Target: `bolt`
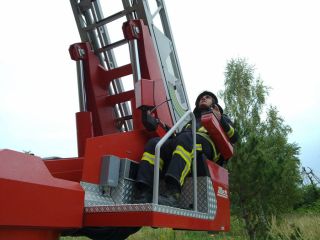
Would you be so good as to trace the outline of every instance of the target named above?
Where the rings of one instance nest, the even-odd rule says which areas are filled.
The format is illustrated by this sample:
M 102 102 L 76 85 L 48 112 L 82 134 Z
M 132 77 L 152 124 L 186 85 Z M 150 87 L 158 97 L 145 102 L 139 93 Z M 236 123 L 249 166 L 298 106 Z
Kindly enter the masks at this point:
M 140 32 L 140 29 L 136 26 L 133 26 L 133 32 L 136 37 Z
M 80 57 L 83 57 L 85 54 L 85 50 L 80 48 L 78 48 L 78 52 Z

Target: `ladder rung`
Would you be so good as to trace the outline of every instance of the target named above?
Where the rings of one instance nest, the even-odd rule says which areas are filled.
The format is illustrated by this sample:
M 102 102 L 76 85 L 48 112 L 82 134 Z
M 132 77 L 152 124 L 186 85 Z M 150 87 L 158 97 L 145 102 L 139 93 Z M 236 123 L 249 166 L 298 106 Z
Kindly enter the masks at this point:
M 112 80 L 121 78 L 122 77 L 132 74 L 132 68 L 131 64 L 127 64 L 120 67 L 114 68 L 107 71 L 106 71 L 103 69 L 99 68 L 101 71 L 100 75 L 102 79 L 101 79 L 105 85 L 109 85 Z
M 130 120 L 132 119 L 132 115 L 127 115 L 129 116 L 126 116 L 115 119 L 117 128 L 120 129 L 121 129 L 121 128 L 125 123 L 126 120 Z
M 161 6 L 159 7 L 158 7 L 156 11 L 152 14 L 152 19 L 155 18 L 155 17 L 160 11 L 163 7 Z
M 130 101 L 133 97 L 134 99 L 135 93 L 134 95 L 134 90 L 129 90 L 131 91 L 128 91 L 113 95 L 109 96 L 106 97 L 106 101 L 108 105 L 113 105 L 121 103 L 128 101 Z
M 83 28 L 83 30 L 87 31 L 92 30 L 99 27 L 109 23 L 122 17 L 131 12 L 135 11 L 135 9 L 136 8 L 132 7 L 127 10 L 123 10 L 110 16 L 99 21 L 88 26 Z
M 122 122 L 126 120 L 131 120 L 132 119 L 132 115 L 126 115 L 128 116 L 121 117 L 116 119 L 116 121 Z
M 117 47 L 125 44 L 129 42 L 128 41 L 127 39 L 124 39 L 120 40 L 116 42 L 112 43 L 108 45 L 98 49 L 94 52 L 99 53 L 109 50 L 110 50 Z

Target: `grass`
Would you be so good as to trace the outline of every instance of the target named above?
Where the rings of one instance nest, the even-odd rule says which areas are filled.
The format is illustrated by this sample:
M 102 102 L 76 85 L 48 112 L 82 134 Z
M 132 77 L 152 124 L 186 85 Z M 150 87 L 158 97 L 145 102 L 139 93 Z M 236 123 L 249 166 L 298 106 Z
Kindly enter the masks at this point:
M 187 231 L 167 229 L 161 229 L 143 228 L 137 233 L 136 234 L 129 237 L 128 240 L 141 240 L 145 239 L 160 240 L 247 240 L 246 236 L 240 235 L 238 235 L 233 232 L 212 234 L 205 231 Z
M 320 214 L 295 214 L 297 213 L 283 216 L 281 220 L 274 217 L 270 223 L 270 230 L 269 235 L 264 239 L 277 240 L 320 240 Z M 167 229 L 154 229 L 149 227 L 145 227 L 135 234 L 130 236 L 127 240 L 145 240 L 149 239 L 154 240 L 249 240 L 244 229 L 244 225 L 242 221 L 235 217 L 231 217 L 231 232 L 225 233 L 211 234 L 207 232 L 186 231 Z M 89 240 L 89 238 L 83 237 L 61 237 L 60 240 Z
M 135 234 L 130 236 L 127 240 L 144 240 L 148 239 L 155 240 L 214 240 L 247 240 L 245 233 L 243 229 L 243 224 L 239 219 L 232 217 L 231 220 L 231 231 L 227 233 L 219 233 L 215 234 L 209 233 L 205 231 L 190 231 L 174 230 L 166 228 L 162 228 L 156 229 L 149 227 L 143 227 L 140 231 Z M 89 238 L 83 237 L 61 237 L 60 240 L 89 240 Z
M 84 237 L 71 237 L 67 236 L 69 237 L 60 237 L 60 240 L 90 240 L 90 238 Z
M 270 225 L 270 230 L 269 234 L 271 239 L 280 240 L 320 240 L 320 214 L 308 214 L 292 214 L 284 216 L 282 220 L 277 219 L 273 218 Z

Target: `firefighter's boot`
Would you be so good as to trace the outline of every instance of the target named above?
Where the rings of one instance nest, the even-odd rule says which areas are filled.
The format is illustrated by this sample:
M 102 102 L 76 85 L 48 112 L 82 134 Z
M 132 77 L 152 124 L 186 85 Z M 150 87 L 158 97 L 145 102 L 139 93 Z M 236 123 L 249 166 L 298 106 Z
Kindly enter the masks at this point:
M 170 190 L 166 190 L 164 193 L 159 196 L 159 205 L 162 205 L 174 207 L 179 207 L 180 192 Z
M 165 189 L 164 193 L 160 194 L 159 199 L 159 204 L 173 207 L 179 207 L 179 201 L 181 193 L 181 188 L 179 183 L 175 180 L 171 178 L 167 178 L 166 181 L 166 191 Z
M 136 189 L 132 203 L 137 204 L 151 203 L 152 201 L 152 188 L 147 185 L 142 183 L 138 183 Z

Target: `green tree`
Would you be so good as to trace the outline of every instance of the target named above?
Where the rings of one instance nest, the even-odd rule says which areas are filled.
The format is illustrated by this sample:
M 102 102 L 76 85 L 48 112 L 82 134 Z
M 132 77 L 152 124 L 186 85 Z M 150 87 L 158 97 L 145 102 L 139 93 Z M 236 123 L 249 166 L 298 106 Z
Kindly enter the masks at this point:
M 254 68 L 247 63 L 245 59 L 231 59 L 227 64 L 225 75 L 225 90 L 220 93 L 226 105 L 226 112 L 235 120 L 235 125 L 239 132 L 239 140 L 235 147 L 236 151 L 235 155 L 229 163 L 228 167 L 230 171 L 230 188 L 233 212 L 244 219 L 247 232 L 251 239 L 264 239 L 272 215 L 277 215 L 288 210 L 293 206 L 296 196 L 300 179 L 299 170 L 299 160 L 297 156 L 299 152 L 299 147 L 295 144 L 288 143 L 288 135 L 291 131 L 290 127 L 284 124 L 284 120 L 279 116 L 276 108 L 271 106 L 266 110 L 266 99 L 269 89 L 265 86 L 260 78 L 255 78 L 254 73 Z
M 304 210 L 307 211 L 312 212 L 314 209 L 317 213 L 318 212 L 320 211 L 320 188 L 315 185 L 309 184 L 301 187 L 300 192 L 300 201 L 296 203 L 295 208 L 296 209 Z

